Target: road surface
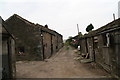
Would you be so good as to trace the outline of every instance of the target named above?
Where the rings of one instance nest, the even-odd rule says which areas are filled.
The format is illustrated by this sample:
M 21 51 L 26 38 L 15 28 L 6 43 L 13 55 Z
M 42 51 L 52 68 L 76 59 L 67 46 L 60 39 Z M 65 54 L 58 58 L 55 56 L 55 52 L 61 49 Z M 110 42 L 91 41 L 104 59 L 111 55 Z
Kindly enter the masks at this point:
M 16 66 L 17 78 L 103 78 L 107 76 L 107 77 L 110 76 L 106 71 L 101 68 L 95 65 L 97 64 L 94 63 L 83 63 L 85 64 L 78 62 L 80 61 L 76 60 L 75 59 L 77 55 L 76 53 L 75 55 L 75 49 L 74 49 L 70 47 L 69 48 L 68 50 L 65 46 L 49 59 L 47 59 L 44 61 L 20 61 L 16 63 Z

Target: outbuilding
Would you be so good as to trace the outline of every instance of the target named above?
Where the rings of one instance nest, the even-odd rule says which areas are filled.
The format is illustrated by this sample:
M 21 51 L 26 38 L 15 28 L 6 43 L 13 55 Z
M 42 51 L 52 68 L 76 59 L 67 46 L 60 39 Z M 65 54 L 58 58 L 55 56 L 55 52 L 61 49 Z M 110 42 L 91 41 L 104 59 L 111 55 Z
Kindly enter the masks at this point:
M 5 25 L 5 24 L 1 17 L 0 18 L 0 30 L 1 28 L 0 36 L 2 39 L 2 78 L 3 80 L 7 79 L 5 80 L 9 79 L 13 79 L 16 77 L 16 73 L 15 60 L 16 62 L 15 53 L 15 40 L 13 36 L 7 31 L 6 26 L 8 25 Z
M 115 20 L 100 28 L 91 32 L 88 33 L 90 34 L 84 35 L 85 36 L 80 38 L 81 53 L 86 54 L 88 54 L 90 59 L 94 61 L 100 65 L 106 70 L 112 74 L 114 74 L 120 77 L 120 18 L 116 20 Z
M 9 31 L 10 32 L 15 36 L 16 42 L 16 54 L 20 54 L 18 55 L 17 56 L 17 60 L 43 60 L 49 58 L 61 48 L 63 44 L 62 44 L 63 42 L 62 35 L 53 30 L 49 29 L 48 26 L 44 26 L 37 24 L 35 24 L 27 20 L 16 14 L 15 14 L 9 18 L 4 22 L 8 25 L 10 25 L 7 28 Z

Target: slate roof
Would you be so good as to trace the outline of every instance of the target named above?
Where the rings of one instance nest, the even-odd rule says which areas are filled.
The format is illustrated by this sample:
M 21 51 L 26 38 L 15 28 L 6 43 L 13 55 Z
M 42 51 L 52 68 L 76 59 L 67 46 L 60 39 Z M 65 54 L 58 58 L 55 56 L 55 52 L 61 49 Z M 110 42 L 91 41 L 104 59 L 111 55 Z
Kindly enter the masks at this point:
M 117 29 L 120 29 L 120 18 L 119 18 L 115 20 L 97 29 L 92 31 L 87 34 L 83 35 L 85 36 L 80 37 L 80 39 L 85 39 L 83 38 L 91 37 L 97 35 L 98 35 L 105 32 L 110 31 Z M 77 35 L 73 37 L 74 39 L 79 37 L 77 36 L 79 35 Z
M 34 27 L 38 27 L 39 28 L 43 30 L 41 31 L 44 31 L 54 35 L 57 34 L 61 36 L 62 36 L 62 35 L 55 31 L 45 27 L 46 26 L 43 26 L 37 23 L 38 24 L 35 24 L 27 20 L 16 14 L 13 15 L 6 20 L 5 22 L 6 22 L 12 19 L 12 18 L 16 19 L 14 18 L 20 19 L 20 20 L 25 22 L 25 23 Z
M 1 16 L 0 17 L 0 34 L 9 35 L 10 36 L 14 39 L 14 37 L 11 33 L 10 34 L 6 28 L 7 25 L 5 23 Z M 3 36 L 4 35 L 2 35 L 2 36 Z
M 98 35 L 100 34 L 111 30 L 111 31 L 116 29 L 120 29 L 120 18 L 118 19 L 117 19 L 101 27 L 97 29 L 92 31 L 85 35 L 84 36 L 83 38 L 88 37 L 89 37 L 93 36 Z

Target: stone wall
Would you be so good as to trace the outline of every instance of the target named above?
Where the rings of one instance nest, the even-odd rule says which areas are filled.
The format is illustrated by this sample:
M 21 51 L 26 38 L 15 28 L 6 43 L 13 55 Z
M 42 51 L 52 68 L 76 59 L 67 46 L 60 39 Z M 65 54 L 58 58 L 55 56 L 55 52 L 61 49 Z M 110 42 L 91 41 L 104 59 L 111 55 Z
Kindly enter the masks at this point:
M 25 59 L 31 59 L 29 60 L 33 59 L 33 57 L 37 56 L 36 60 L 42 60 L 48 58 L 54 53 L 56 53 L 57 50 L 56 47 L 59 47 L 58 50 L 63 46 L 61 46 L 62 42 L 62 35 L 61 35 L 55 31 L 52 30 L 47 27 L 37 24 L 32 23 L 15 14 L 15 15 L 12 16 L 5 21 L 6 25 L 8 25 L 7 29 L 8 29 L 10 33 L 14 35 L 16 40 L 16 54 L 21 53 L 19 52 L 23 52 L 24 54 L 24 56 L 19 55 L 19 56 L 16 57 L 19 58 L 20 58 L 24 60 L 24 58 L 21 57 L 26 57 Z
M 88 46 L 86 44 L 86 39 L 82 38 L 84 39 L 80 39 L 80 47 L 81 45 L 80 50 L 81 54 L 87 54 L 87 48 Z
M 120 77 L 119 73 L 120 75 L 120 22 L 119 24 L 120 20 L 119 18 L 118 20 L 114 21 L 103 27 L 98 29 L 99 30 L 96 30 L 81 38 L 80 39 L 80 44 L 81 48 L 80 52 L 84 54 L 88 53 L 89 54 L 89 58 L 93 60 L 100 65 L 106 70 L 112 74 L 116 75 Z M 87 41 L 87 46 L 86 44 Z
M 22 47 L 22 51 L 21 52 L 25 53 L 25 55 L 29 55 L 30 53 L 30 55 L 35 54 L 33 55 L 39 56 L 40 59 L 42 59 L 41 54 L 40 56 L 41 52 L 42 51 L 38 51 L 41 50 L 41 46 L 40 48 L 41 42 L 41 38 L 40 33 L 41 33 L 37 27 L 36 28 L 34 24 L 30 24 L 24 21 L 19 18 L 16 18 L 16 16 L 14 16 L 8 21 L 6 21 L 6 25 L 8 25 L 7 29 L 8 29 L 9 32 L 15 36 L 16 42 L 16 53 L 17 55 L 20 51 L 21 49 Z
M 44 51 L 43 55 L 44 53 L 44 58 L 49 58 L 51 55 L 52 53 L 51 50 L 52 52 L 51 47 L 51 43 L 52 45 L 51 40 L 51 35 L 49 33 L 43 32 L 42 31 L 43 37 L 43 43 Z
M 5 27 L 7 26 L 4 25 L 4 21 L 2 24 L 2 33 L 0 33 L 2 36 L 1 35 L 2 39 L 2 45 L 1 43 L 2 49 L 2 70 L 1 68 L 2 72 L 1 70 L 2 74 L 2 79 L 5 80 L 6 80 L 7 77 L 8 79 L 11 78 L 12 79 L 16 77 L 16 73 L 15 60 L 16 60 L 15 55 L 15 41 L 12 35 L 7 31 Z

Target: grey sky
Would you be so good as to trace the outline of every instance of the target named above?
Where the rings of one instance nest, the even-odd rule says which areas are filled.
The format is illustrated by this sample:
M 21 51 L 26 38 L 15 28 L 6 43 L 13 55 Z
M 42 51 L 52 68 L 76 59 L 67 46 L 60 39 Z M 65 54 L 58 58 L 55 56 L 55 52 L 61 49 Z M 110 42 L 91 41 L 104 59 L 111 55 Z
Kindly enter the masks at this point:
M 63 35 L 64 39 L 68 38 L 70 36 L 75 36 L 77 33 L 77 24 L 79 24 L 79 28 L 80 30 L 83 34 L 87 31 L 85 31 L 87 24 L 88 26 L 91 22 L 94 25 L 95 29 L 96 29 L 112 21 L 113 21 L 113 13 L 115 13 L 117 19 L 118 15 L 118 1 L 120 0 L 0 0 L 0 16 L 5 20 L 9 17 L 14 14 L 17 14 L 26 19 L 34 23 L 38 23 L 42 25 L 48 24 L 48 27 L 51 29 L 55 30 L 61 34 Z

